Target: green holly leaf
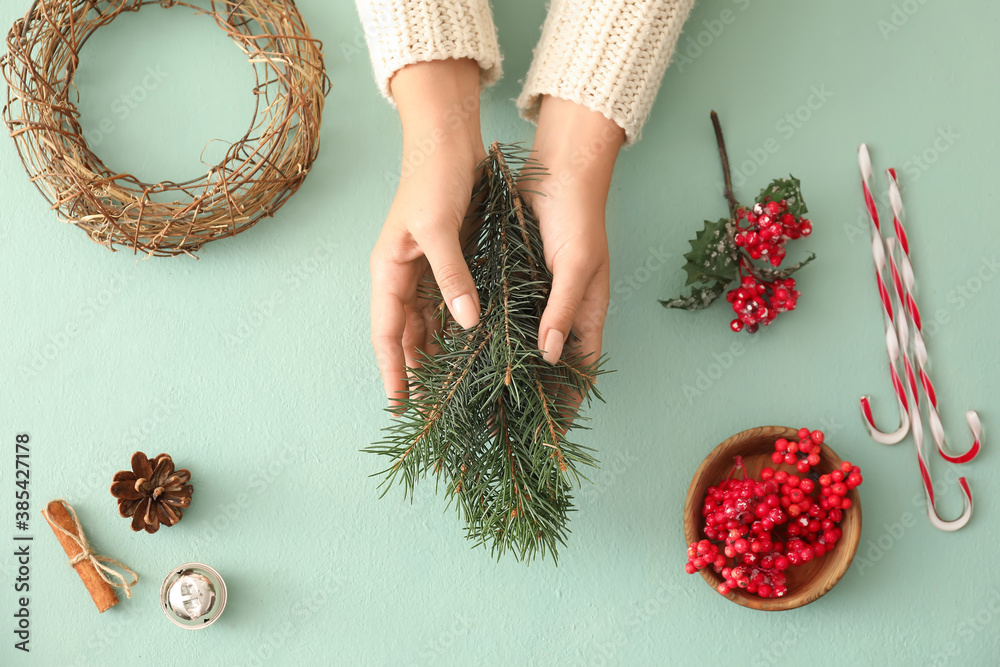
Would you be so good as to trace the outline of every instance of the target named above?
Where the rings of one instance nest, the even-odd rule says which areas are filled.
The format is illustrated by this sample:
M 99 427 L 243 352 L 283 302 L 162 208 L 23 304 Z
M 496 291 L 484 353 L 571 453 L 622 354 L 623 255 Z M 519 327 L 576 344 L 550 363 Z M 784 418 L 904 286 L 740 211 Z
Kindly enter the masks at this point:
M 683 256 L 688 260 L 683 267 L 687 274 L 686 286 L 698 283 L 730 282 L 737 275 L 737 249 L 733 243 L 730 231 L 731 220 L 726 217 L 715 222 L 706 221 L 702 230 L 698 232 L 695 238 L 690 240 L 691 250 Z
M 807 210 L 800 188 L 800 181 L 790 174 L 787 178 L 776 179 L 763 189 L 756 199 L 756 203 L 785 200 L 788 206 L 788 212 L 798 217 L 805 215 Z
M 809 257 L 802 261 L 790 266 L 782 268 L 769 268 L 754 266 L 753 271 L 758 278 L 765 281 L 772 282 L 779 279 L 783 279 L 788 277 L 815 259 L 815 253 L 811 253 Z
M 730 281 L 724 281 L 695 287 L 689 295 L 669 300 L 660 300 L 660 303 L 666 308 L 678 308 L 691 311 L 703 309 L 707 307 L 723 293 Z

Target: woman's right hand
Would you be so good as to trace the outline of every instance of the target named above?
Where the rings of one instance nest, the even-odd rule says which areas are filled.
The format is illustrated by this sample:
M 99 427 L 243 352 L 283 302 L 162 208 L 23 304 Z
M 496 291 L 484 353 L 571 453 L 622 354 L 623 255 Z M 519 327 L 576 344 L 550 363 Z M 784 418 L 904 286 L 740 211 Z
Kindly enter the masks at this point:
M 399 186 L 370 260 L 372 287 L 371 316 L 371 339 L 391 408 L 407 395 L 406 366 L 418 366 L 418 350 L 430 351 L 436 324 L 435 304 L 420 297 L 419 284 L 431 273 L 454 320 L 466 329 L 478 325 L 480 309 L 477 291 L 462 251 L 460 235 L 475 184 L 477 166 L 485 156 L 480 127 L 479 67 L 476 61 L 466 59 L 423 62 L 405 66 L 395 74 L 390 84 L 403 127 L 403 156 Z

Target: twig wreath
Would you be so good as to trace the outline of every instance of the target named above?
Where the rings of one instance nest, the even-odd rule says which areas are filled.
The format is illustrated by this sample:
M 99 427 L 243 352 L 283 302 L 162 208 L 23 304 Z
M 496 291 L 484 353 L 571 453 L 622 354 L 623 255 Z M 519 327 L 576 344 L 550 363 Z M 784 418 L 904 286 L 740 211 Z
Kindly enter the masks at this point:
M 191 254 L 209 241 L 238 234 L 279 209 L 299 189 L 318 153 L 321 116 L 329 86 L 319 41 L 312 38 L 293 0 L 211 0 L 210 10 L 174 0 L 35 0 L 24 18 L 16 21 L 6 38 L 7 53 L 0 61 L 9 88 L 3 118 L 31 180 L 65 221 L 84 229 L 91 239 L 115 251 L 118 245 L 157 256 Z M 80 98 L 73 81 L 81 48 L 96 30 L 123 13 L 157 2 L 165 8 L 181 5 L 211 16 L 247 55 L 256 75 L 254 118 L 247 133 L 228 148 L 223 159 L 202 177 L 181 183 L 169 181 L 146 183 L 129 174 L 112 171 L 92 151 L 84 138 L 75 103 Z

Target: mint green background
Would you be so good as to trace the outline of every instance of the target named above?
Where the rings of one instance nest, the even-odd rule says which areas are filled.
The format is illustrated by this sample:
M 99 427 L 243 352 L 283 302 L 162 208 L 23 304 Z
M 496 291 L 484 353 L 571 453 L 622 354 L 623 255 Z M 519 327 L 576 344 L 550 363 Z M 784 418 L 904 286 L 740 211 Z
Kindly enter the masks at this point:
M 0 440 L 0 541 L 11 544 L 14 434 L 32 436 L 32 653 L 12 650 L 13 549 L 0 545 L 0 661 L 5 664 L 506 665 L 788 664 L 995 665 L 1000 633 L 1000 575 L 996 566 L 998 461 L 990 431 L 982 458 L 964 468 L 977 499 L 973 521 L 955 535 L 935 531 L 924 516 L 913 446 L 883 447 L 868 440 L 858 415 L 857 396 L 872 391 L 880 423 L 894 419 L 856 166 L 857 143 L 869 141 L 882 193 L 885 166 L 899 167 L 943 419 L 957 447 L 967 443 L 963 412 L 978 407 L 989 430 L 996 414 L 997 226 L 996 37 L 1000 6 L 989 2 L 892 2 L 701 2 L 679 44 L 691 59 L 671 66 L 641 141 L 619 159 L 608 209 L 614 301 L 604 341 L 617 373 L 607 377 L 586 443 L 599 449 L 604 465 L 581 494 L 560 564 L 497 562 L 466 544 L 457 521 L 426 484 L 410 506 L 396 492 L 377 500 L 374 457 L 359 452 L 388 420 L 368 336 L 368 254 L 391 200 L 401 144 L 395 113 L 377 94 L 353 3 L 300 0 L 300 9 L 324 48 L 332 87 L 324 119 L 321 155 L 304 187 L 277 216 L 240 236 L 207 245 L 199 258 L 145 259 L 95 246 L 80 230 L 59 224 L 26 178 L 10 141 L 0 141 L 0 326 Z M 865 469 L 863 557 L 828 596 L 799 611 L 766 615 L 732 605 L 683 571 L 682 503 L 691 474 L 712 446 L 742 428 L 771 423 L 825 427 L 836 450 Z M 84 124 L 91 132 L 107 117 L 116 127 L 96 148 L 108 163 L 150 179 L 185 179 L 202 171 L 197 155 L 209 138 L 236 138 L 250 121 L 252 73 L 240 53 L 206 16 L 153 6 L 120 19 L 88 43 L 77 78 Z M 703 219 L 725 214 L 708 112 L 720 111 L 736 167 L 772 137 L 778 148 L 737 192 L 749 200 L 768 179 L 791 172 L 802 179 L 816 232 L 791 252 L 817 251 L 819 259 L 801 274 L 801 306 L 760 336 L 733 335 L 722 304 L 698 314 L 665 311 L 655 302 L 680 290 L 685 243 Z M 168 453 L 193 472 L 196 496 L 182 523 L 153 536 L 130 533 L 106 487 L 134 450 Z M 61 495 L 75 504 L 97 549 L 129 563 L 142 577 L 132 598 L 100 617 L 37 512 L 43 502 Z M 495 7 L 507 74 L 484 101 L 484 138 L 530 140 L 532 127 L 516 117 L 513 104 L 544 14 L 541 3 L 504 1 Z M 171 567 L 191 559 L 213 564 L 229 582 L 230 604 L 219 624 L 196 634 L 172 627 L 156 606 L 160 582 Z M 125 119 L 114 101 L 139 86 L 149 66 L 167 76 Z M 831 95 L 796 128 L 783 119 L 806 104 L 814 87 Z M 4 0 L 0 23 L 9 27 L 30 3 Z M 953 483 L 941 492 L 943 511 L 953 517 L 961 505 Z M 954 471 L 935 456 L 932 472 L 943 480 Z

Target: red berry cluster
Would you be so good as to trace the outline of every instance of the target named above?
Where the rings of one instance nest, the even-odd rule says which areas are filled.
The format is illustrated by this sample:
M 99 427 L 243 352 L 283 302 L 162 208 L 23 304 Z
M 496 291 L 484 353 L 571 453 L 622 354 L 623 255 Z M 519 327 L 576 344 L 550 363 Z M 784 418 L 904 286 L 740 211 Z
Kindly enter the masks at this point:
M 760 324 L 768 325 L 777 317 L 778 313 L 794 310 L 800 292 L 795 289 L 795 281 L 791 277 L 768 282 L 759 280 L 751 274 L 742 277 L 741 286 L 727 293 L 726 297 L 737 317 L 731 321 L 731 329 L 736 333 L 746 328 L 749 333 L 756 332 Z
M 757 202 L 752 210 L 738 209 L 736 222 L 737 228 L 734 238 L 735 245 L 743 247 L 754 260 L 765 258 L 775 267 L 779 266 L 785 256 L 785 243 L 790 239 L 797 239 L 810 234 L 812 230 L 811 222 L 805 218 L 798 218 L 788 211 L 788 206 L 786 200 Z
M 788 240 L 808 236 L 812 230 L 811 222 L 805 218 L 798 218 L 788 211 L 787 200 L 759 202 L 750 210 L 742 208 L 737 209 L 736 228 L 733 239 L 736 246 L 743 249 L 752 261 L 766 258 L 773 267 L 779 267 L 786 254 L 785 245 Z M 771 281 L 763 280 L 756 276 L 746 256 L 741 254 L 739 261 L 740 286 L 728 292 L 726 297 L 736 315 L 731 324 L 731 329 L 736 332 L 746 329 L 749 333 L 755 333 L 760 324 L 769 325 L 779 313 L 793 310 L 800 294 L 795 288 L 795 281 L 788 277 Z
M 787 592 L 785 571 L 790 567 L 809 562 L 828 553 L 841 537 L 839 523 L 852 503 L 846 494 L 862 482 L 860 469 L 846 461 L 835 471 L 821 475 L 810 470 L 820 462 L 820 446 L 824 439 L 824 433 L 803 428 L 797 432 L 797 442 L 782 438 L 776 440 L 772 461 L 777 464 L 793 465 L 802 476 L 768 467 L 761 471 L 759 480 L 748 477 L 740 457 L 736 457 L 736 465 L 730 477 L 708 490 L 702 509 L 705 538 L 688 546 L 686 570 L 690 574 L 710 566 L 725 579 L 717 589 L 723 595 L 738 587 L 763 598 L 783 597 Z M 736 479 L 737 472 L 742 472 L 743 478 Z

